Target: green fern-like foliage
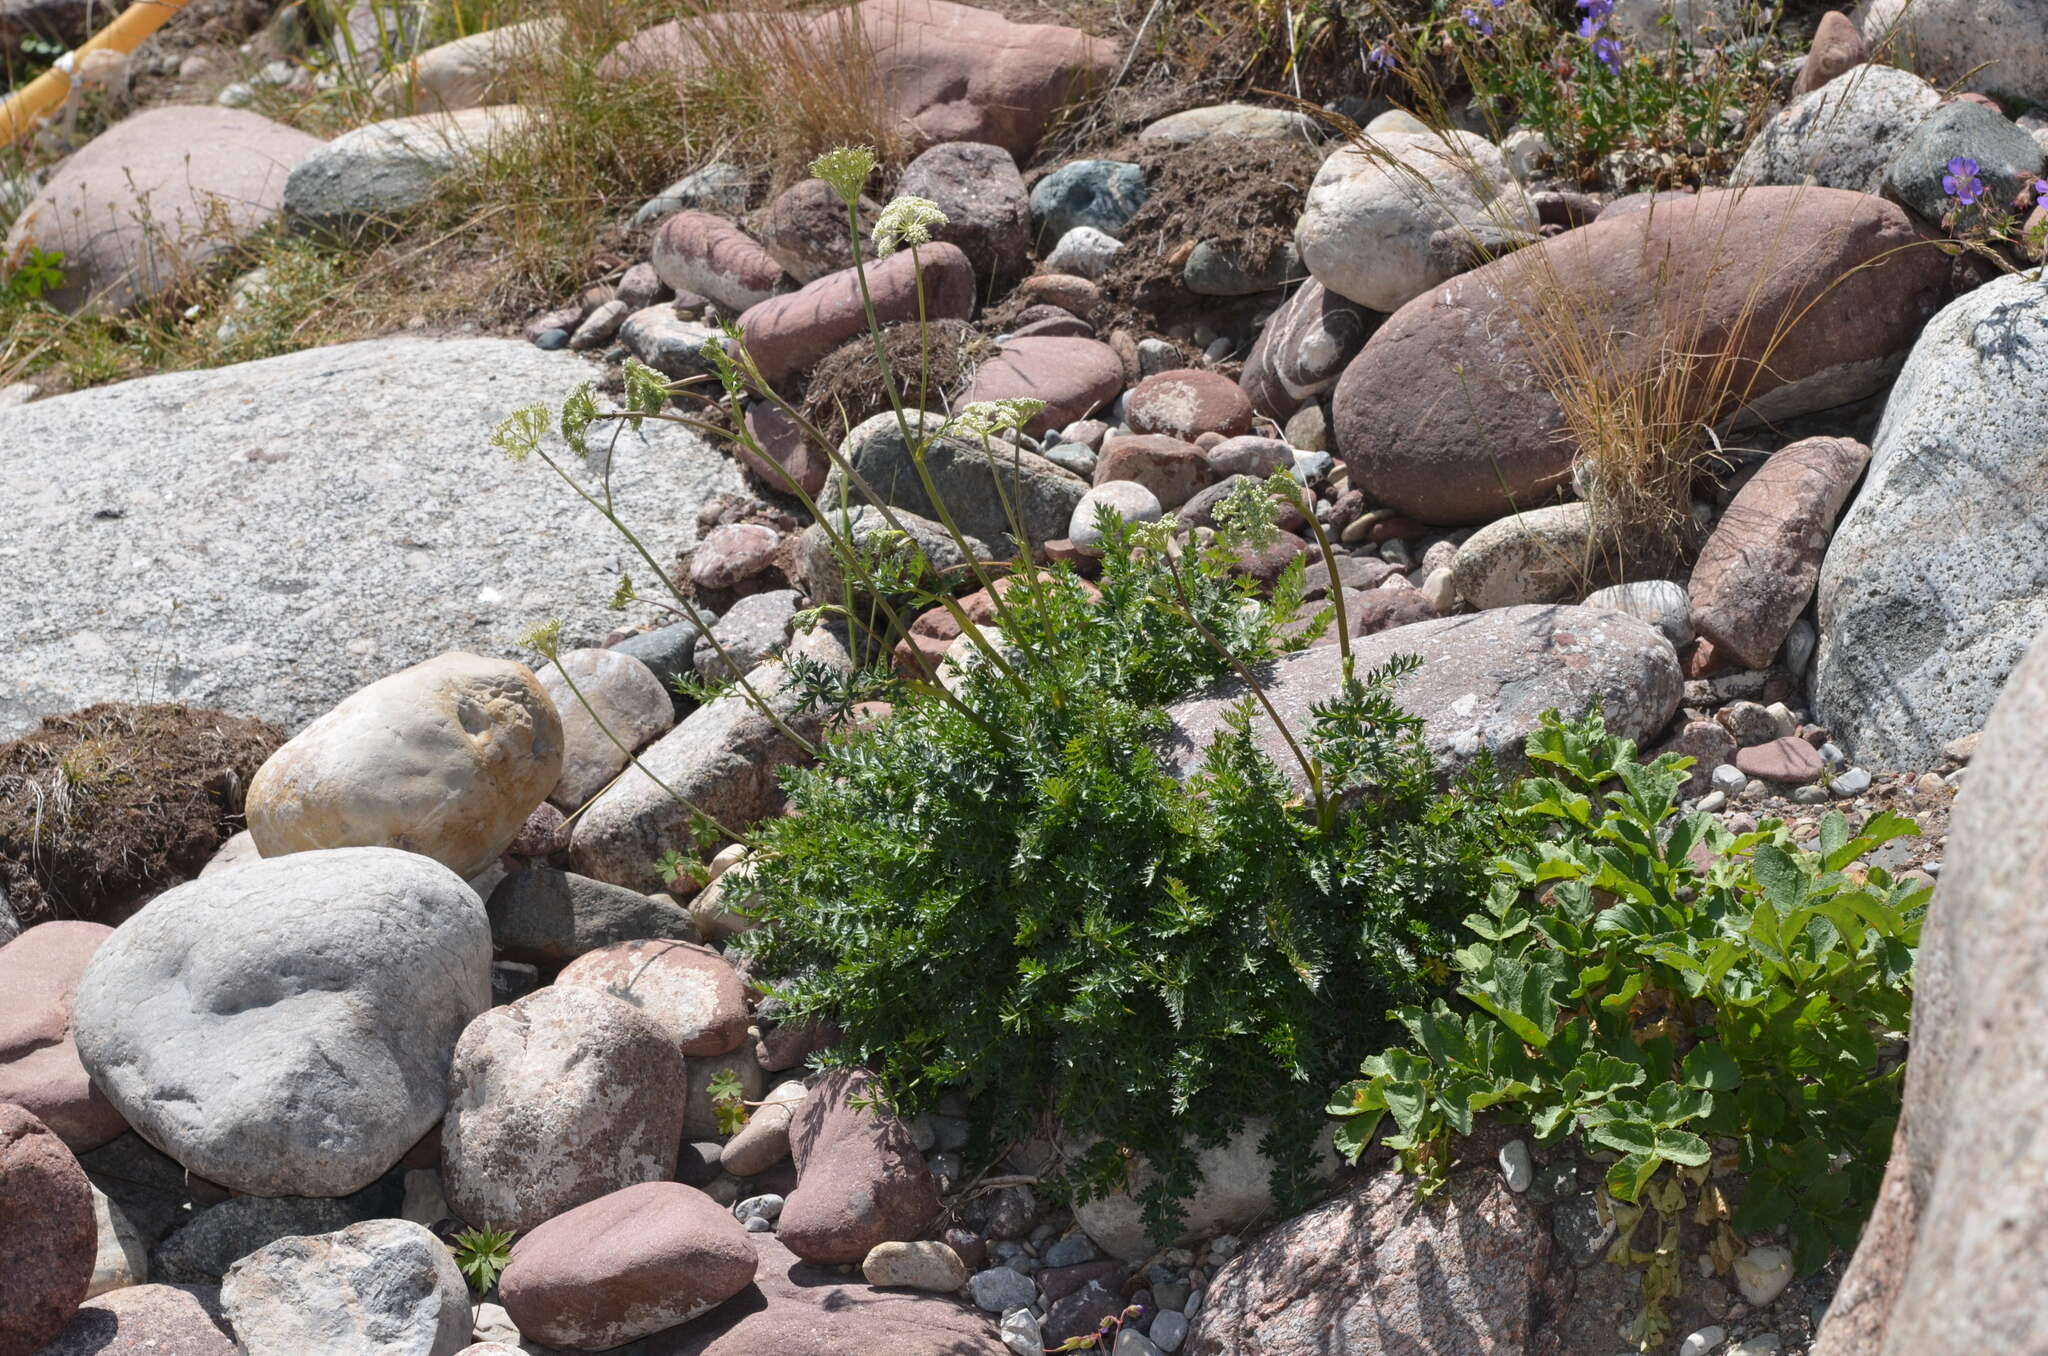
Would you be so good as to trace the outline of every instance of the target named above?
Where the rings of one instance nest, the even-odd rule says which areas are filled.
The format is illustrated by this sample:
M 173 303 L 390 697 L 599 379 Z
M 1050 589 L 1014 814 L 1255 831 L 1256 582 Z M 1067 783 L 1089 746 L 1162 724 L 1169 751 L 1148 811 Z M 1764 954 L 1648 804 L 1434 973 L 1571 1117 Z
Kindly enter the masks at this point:
M 510 1260 L 510 1251 L 513 1235 L 510 1231 L 491 1229 L 471 1229 L 455 1235 L 454 1251 L 457 1264 L 472 1289 L 480 1295 L 488 1292 Z
M 819 764 L 789 779 L 796 814 L 765 826 L 759 843 L 753 973 L 780 977 L 789 1017 L 823 1017 L 845 1033 L 829 1058 L 878 1070 L 901 1111 L 929 1109 L 946 1086 L 965 1083 L 985 1153 L 1033 1133 L 1047 1113 L 1089 1150 L 1051 1185 L 1080 1199 L 1125 1185 L 1129 1153 L 1143 1154 L 1162 1175 L 1143 1195 L 1152 1224 L 1168 1230 L 1194 1173 L 1194 1146 L 1220 1143 L 1255 1115 L 1273 1118 L 1265 1141 L 1282 1201 L 1305 1198 L 1327 1088 L 1388 1036 L 1387 1010 L 1431 991 L 1426 975 L 1444 972 L 1449 927 L 1480 898 L 1479 877 L 1497 843 L 1495 799 L 1479 784 L 1440 792 L 1416 722 L 1393 703 L 1390 687 L 1405 666 L 1355 677 L 1295 733 L 1319 766 L 1330 809 L 1319 810 L 1254 742 L 1254 705 L 1246 700 L 1190 778 L 1177 778 L 1163 755 L 1166 703 L 1273 658 L 1277 623 L 1292 613 L 1261 606 L 1218 556 L 1180 559 L 1164 541 L 1103 522 L 1110 535 L 1098 602 L 1064 571 L 1008 590 L 1001 625 L 1009 672 L 970 664 L 955 705 L 903 691 L 892 721 L 830 744 Z

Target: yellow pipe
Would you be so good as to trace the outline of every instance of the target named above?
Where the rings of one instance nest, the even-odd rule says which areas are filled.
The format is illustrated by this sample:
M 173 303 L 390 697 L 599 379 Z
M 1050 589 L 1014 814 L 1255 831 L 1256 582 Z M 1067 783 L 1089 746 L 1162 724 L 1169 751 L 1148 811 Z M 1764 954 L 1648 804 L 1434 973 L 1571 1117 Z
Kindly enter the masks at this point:
M 126 56 L 185 5 L 186 0 L 137 0 L 118 17 L 74 51 L 66 54 L 55 65 L 0 103 L 0 145 L 11 144 L 28 134 L 43 118 L 52 114 L 62 103 L 72 87 L 71 70 L 81 68 L 84 57 L 95 51 L 109 50 Z

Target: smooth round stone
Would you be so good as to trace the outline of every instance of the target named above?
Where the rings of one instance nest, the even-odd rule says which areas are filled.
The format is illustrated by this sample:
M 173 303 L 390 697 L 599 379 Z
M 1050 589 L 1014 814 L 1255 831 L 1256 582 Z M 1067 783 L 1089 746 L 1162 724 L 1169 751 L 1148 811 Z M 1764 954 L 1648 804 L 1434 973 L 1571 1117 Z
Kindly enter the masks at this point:
M 942 1241 L 891 1241 L 877 1244 L 863 1261 L 862 1274 L 869 1284 L 880 1287 L 903 1288 L 951 1294 L 967 1283 L 967 1269 L 956 1252 Z
M 1735 758 L 1736 767 L 1748 776 L 1780 784 L 1803 785 L 1816 781 L 1824 769 L 1818 750 L 1804 740 L 1796 737 L 1781 737 L 1754 746 L 1738 749 Z
M 610 993 L 642 1011 L 668 1030 L 685 1056 L 716 1056 L 737 1049 L 746 1037 L 748 1014 L 745 985 L 732 965 L 712 949 L 687 942 L 646 939 L 619 943 L 586 953 L 564 968 L 555 982 L 559 986 L 584 986 Z
M 1039 240 L 1057 239 L 1077 226 L 1089 226 L 1115 237 L 1144 203 L 1149 191 L 1143 169 L 1134 163 L 1092 159 L 1069 162 L 1040 179 L 1030 192 L 1029 201 L 1034 230 Z
M 584 648 L 563 653 L 558 662 L 545 665 L 536 678 L 559 714 L 563 743 L 562 771 L 549 794 L 549 802 L 570 812 L 600 792 L 629 763 L 627 749 L 638 751 L 673 727 L 674 711 L 670 694 L 647 664 L 621 649 Z
M 53 1131 L 19 1106 L 0 1104 L 0 1351 L 25 1356 L 61 1332 L 87 1294 L 95 1269 L 97 1242 L 92 1189 L 78 1161 Z
M 1675 647 L 1689 643 L 1693 635 L 1688 594 L 1684 586 L 1670 580 L 1643 580 L 1615 585 L 1597 590 L 1583 600 L 1583 606 L 1608 608 L 1628 614 L 1657 628 L 1669 638 Z
M 1110 481 L 1089 490 L 1075 507 L 1067 535 L 1078 548 L 1100 547 L 1102 536 L 1096 525 L 1097 508 L 1106 505 L 1127 523 L 1158 521 L 1164 512 L 1157 494 L 1135 481 Z
M 535 335 L 533 342 L 535 346 L 543 350 L 552 351 L 564 349 L 568 346 L 571 336 L 570 331 L 560 328 L 548 328 Z
M 71 1033 L 71 1014 L 76 990 L 89 961 L 113 930 L 102 924 L 77 920 L 55 920 L 35 925 L 0 947 L 0 1103 L 15 1103 L 35 1115 L 76 1153 L 95 1148 L 119 1135 L 127 1126 L 119 1112 L 92 1083 L 80 1060 Z

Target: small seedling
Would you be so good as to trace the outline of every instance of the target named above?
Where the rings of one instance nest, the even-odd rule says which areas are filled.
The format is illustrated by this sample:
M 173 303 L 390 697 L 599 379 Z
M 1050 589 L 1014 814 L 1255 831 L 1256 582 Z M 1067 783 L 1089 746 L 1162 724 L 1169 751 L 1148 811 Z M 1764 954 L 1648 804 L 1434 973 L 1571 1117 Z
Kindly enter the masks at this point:
M 510 1248 L 513 1237 L 512 1231 L 492 1229 L 470 1229 L 455 1236 L 453 1247 L 456 1262 L 472 1289 L 479 1294 L 488 1293 L 510 1260 Z

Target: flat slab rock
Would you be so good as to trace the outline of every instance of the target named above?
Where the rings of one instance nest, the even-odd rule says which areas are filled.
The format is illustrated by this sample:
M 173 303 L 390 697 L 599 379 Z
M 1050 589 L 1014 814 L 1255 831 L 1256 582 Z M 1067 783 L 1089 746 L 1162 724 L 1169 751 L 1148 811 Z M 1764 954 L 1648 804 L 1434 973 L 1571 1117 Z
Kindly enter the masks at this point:
M 39 716 L 109 699 L 173 699 L 265 717 L 295 730 L 358 688 L 421 658 L 452 649 L 516 657 L 518 635 L 535 622 L 560 616 L 568 643 L 599 640 L 618 620 L 605 605 L 625 560 L 620 539 L 537 460 L 515 465 L 487 439 L 510 411 L 533 402 L 554 405 L 597 371 L 581 358 L 495 337 L 444 340 L 404 337 L 358 342 L 218 369 L 160 375 L 0 410 L 0 482 L 8 486 L 7 530 L 0 537 L 0 611 L 10 643 L 0 647 L 0 740 L 32 728 Z M 648 533 L 658 554 L 688 546 L 697 503 L 741 486 L 736 468 L 709 445 L 674 426 L 648 425 L 646 438 L 621 437 L 614 486 L 623 518 Z
M 1661 731 L 1680 701 L 1682 678 L 1675 652 L 1661 631 L 1622 613 L 1581 607 L 1529 605 L 1503 608 L 1400 626 L 1352 641 L 1355 671 L 1362 678 L 1397 655 L 1419 655 L 1424 665 L 1395 687 L 1400 706 L 1426 721 L 1424 734 L 1441 779 L 1454 777 L 1490 748 L 1504 772 L 1519 767 L 1522 743 L 1548 708 L 1579 716 L 1596 699 L 1602 701 L 1609 729 L 1645 744 Z M 1317 648 L 1275 660 L 1261 676 L 1269 698 L 1294 730 L 1305 730 L 1313 706 L 1335 694 L 1342 670 L 1338 648 Z M 1165 756 L 1185 775 L 1196 770 L 1231 706 L 1245 695 L 1235 682 L 1168 707 L 1173 723 Z M 1252 725 L 1261 745 L 1285 775 L 1303 785 L 1300 771 L 1269 718 L 1260 710 Z

